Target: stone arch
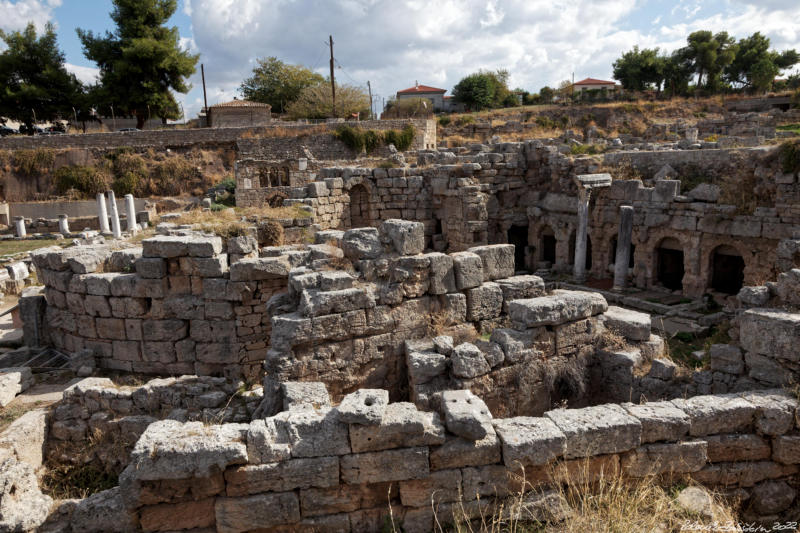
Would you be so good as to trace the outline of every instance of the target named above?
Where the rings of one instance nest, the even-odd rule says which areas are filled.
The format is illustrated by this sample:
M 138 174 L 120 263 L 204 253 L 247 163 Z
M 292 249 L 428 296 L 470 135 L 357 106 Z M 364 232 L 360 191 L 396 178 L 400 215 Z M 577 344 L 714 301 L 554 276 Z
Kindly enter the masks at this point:
M 290 186 L 290 170 L 288 167 L 284 167 L 281 169 L 280 178 L 280 185 L 283 186 Z
M 684 257 L 684 249 L 680 242 L 674 237 L 663 237 L 656 246 L 653 253 L 654 261 L 653 269 L 654 271 L 654 280 L 670 290 L 683 290 L 683 279 L 685 274 Z
M 289 196 L 284 192 L 280 191 L 276 191 L 268 196 L 264 202 L 271 208 L 282 207 L 284 200 Z
M 361 227 L 376 226 L 377 218 L 374 213 L 373 197 L 374 197 L 371 184 L 365 180 L 353 180 L 348 184 L 347 191 L 349 198 L 349 227 L 354 228 Z
M 715 247 L 709 254 L 709 279 L 708 286 L 716 291 L 728 294 L 737 294 L 744 284 L 744 276 L 745 264 L 743 254 L 736 248 L 728 244 L 722 244 Z

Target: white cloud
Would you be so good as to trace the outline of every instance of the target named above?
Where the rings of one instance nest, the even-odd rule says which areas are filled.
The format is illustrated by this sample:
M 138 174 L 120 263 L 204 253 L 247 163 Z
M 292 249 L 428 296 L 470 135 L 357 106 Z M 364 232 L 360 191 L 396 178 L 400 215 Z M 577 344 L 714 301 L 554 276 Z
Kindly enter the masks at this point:
M 0 29 L 7 31 L 21 30 L 25 28 L 29 22 L 33 22 L 37 30 L 40 31 L 44 28 L 45 24 L 52 19 L 53 10 L 61 5 L 62 0 L 0 0 Z
M 88 85 L 93 84 L 97 81 L 99 74 L 99 69 L 94 67 L 89 67 L 76 65 L 69 63 L 65 63 L 65 67 L 68 72 L 72 73 L 83 83 Z

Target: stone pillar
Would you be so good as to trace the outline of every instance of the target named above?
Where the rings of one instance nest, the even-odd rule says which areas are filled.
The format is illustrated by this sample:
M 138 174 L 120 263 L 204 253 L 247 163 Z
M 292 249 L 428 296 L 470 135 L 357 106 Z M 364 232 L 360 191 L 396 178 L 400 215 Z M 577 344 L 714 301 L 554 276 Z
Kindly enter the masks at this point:
M 634 210 L 632 206 L 620 206 L 620 218 L 614 267 L 614 275 L 613 290 L 620 290 L 626 287 L 631 243 L 632 238 L 633 216 Z
M 573 272 L 573 276 L 576 281 L 584 281 L 586 278 L 585 265 L 586 261 L 587 243 L 588 209 L 591 192 L 589 189 L 579 189 L 578 208 L 577 214 L 578 218 L 578 224 L 576 232 Z
M 22 238 L 27 236 L 24 217 L 18 216 L 14 218 L 16 229 L 17 237 Z
M 117 205 L 115 195 L 113 190 L 108 190 L 107 195 L 109 204 L 109 208 L 111 220 L 111 228 L 113 237 L 118 239 L 121 238 L 121 232 L 120 223 Z
M 110 233 L 108 214 L 106 207 L 105 199 L 105 195 L 102 193 L 97 193 L 96 200 L 97 198 L 98 207 L 99 227 L 101 233 L 106 234 Z
M 134 198 L 132 194 L 125 194 L 125 200 L 127 223 L 127 231 L 134 233 L 136 232 L 136 212 Z
M 61 234 L 66 236 L 70 234 L 68 219 L 68 214 L 59 214 L 59 231 Z

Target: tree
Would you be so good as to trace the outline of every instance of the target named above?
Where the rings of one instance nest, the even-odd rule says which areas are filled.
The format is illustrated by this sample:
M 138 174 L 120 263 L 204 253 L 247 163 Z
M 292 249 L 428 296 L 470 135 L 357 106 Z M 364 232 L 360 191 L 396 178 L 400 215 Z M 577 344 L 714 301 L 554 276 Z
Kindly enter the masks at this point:
M 300 65 L 287 64 L 275 57 L 269 57 L 265 59 L 258 59 L 258 66 L 254 68 L 252 76 L 244 80 L 240 87 L 240 91 L 246 99 L 269 104 L 275 112 L 284 113 L 287 106 L 298 98 L 302 90 L 308 87 L 326 82 L 324 77 Z
M 539 94 L 539 98 L 541 102 L 546 104 L 551 103 L 555 94 L 555 90 L 547 86 L 545 86 L 540 89 Z
M 26 124 L 30 132 L 35 117 L 40 120 L 51 120 L 72 115 L 72 107 L 78 104 L 77 100 L 82 91 L 81 85 L 74 75 L 67 72 L 64 66 L 64 55 L 58 48 L 54 27 L 48 23 L 42 35 L 38 36 L 33 24 L 28 24 L 25 30 L 6 33 L 0 30 L 0 36 L 8 48 L 0 55 L 0 115 L 18 120 Z
M 152 115 L 168 118 L 174 118 L 177 106 L 171 90 L 186 94 L 190 88 L 185 79 L 194 73 L 199 56 L 180 49 L 178 27 L 169 28 L 164 25 L 176 10 L 177 0 L 113 0 L 114 8 L 110 16 L 118 28 L 113 34 L 108 32 L 102 37 L 81 29 L 77 30 L 86 57 L 98 63 L 105 104 L 114 105 L 118 114 L 131 114 L 137 116 L 137 127 L 142 128 L 145 120 Z
M 703 86 L 714 93 L 720 88 L 721 80 L 720 76 L 726 67 L 731 64 L 736 54 L 737 46 L 734 38 L 724 31 L 714 34 L 710 31 L 702 30 L 691 33 L 687 38 L 686 57 L 690 58 L 698 76 L 697 81 L 698 87 Z
M 725 79 L 733 84 L 738 85 L 744 88 L 762 92 L 770 89 L 775 78 L 783 70 L 791 67 L 800 61 L 800 55 L 794 50 L 787 50 L 781 53 L 770 50 L 770 39 L 757 32 L 749 37 L 739 40 L 733 61 L 725 68 Z
M 687 48 L 682 48 L 667 56 L 661 56 L 660 60 L 662 64 L 662 72 L 664 79 L 664 91 L 668 93 L 672 96 L 687 94 L 689 89 L 689 84 L 694 72 L 694 66 Z
M 294 119 L 302 118 L 317 119 L 333 117 L 333 101 L 330 84 L 326 83 L 307 87 L 302 90 L 298 98 L 286 107 L 290 117 Z M 340 85 L 336 84 L 336 118 L 350 118 L 353 114 L 358 113 L 363 117 L 368 114 L 370 107 L 369 96 L 362 88 L 348 85 Z
M 632 91 L 643 91 L 654 86 L 659 91 L 664 78 L 664 60 L 659 54 L 659 49 L 639 49 L 637 45 L 631 50 L 625 53 L 613 63 L 613 77 L 620 82 L 625 90 Z
M 502 69 L 495 71 L 481 71 L 469 75 L 461 79 L 452 90 L 455 101 L 465 104 L 468 110 L 478 110 L 502 106 L 510 93 L 507 84 L 509 75 L 507 70 Z

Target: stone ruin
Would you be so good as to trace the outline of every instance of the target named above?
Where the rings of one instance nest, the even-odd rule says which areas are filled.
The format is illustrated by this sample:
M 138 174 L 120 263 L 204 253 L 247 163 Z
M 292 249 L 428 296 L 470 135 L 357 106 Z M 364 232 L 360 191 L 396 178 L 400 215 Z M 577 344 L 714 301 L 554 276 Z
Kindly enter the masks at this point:
M 221 237 L 163 221 L 137 248 L 100 244 L 36 250 L 30 260 L 42 287 L 24 291 L 25 343 L 66 353 L 77 380 L 50 409 L 27 412 L 0 435 L 0 529 L 55 531 L 381 531 L 389 521 L 405 531 L 431 531 L 454 520 L 490 515 L 506 498 L 525 492 L 525 512 L 537 522 L 559 521 L 559 484 L 619 475 L 662 482 L 687 479 L 738 501 L 741 520 L 766 524 L 795 519 L 799 510 L 800 420 L 795 386 L 800 363 L 800 253 L 797 175 L 784 172 L 760 151 L 632 152 L 636 166 L 659 177 L 615 180 L 594 158 L 569 158 L 553 147 L 534 141 L 443 151 L 417 150 L 417 165 L 397 168 L 326 167 L 315 161 L 241 160 L 236 193 L 246 205 L 302 206 L 302 216 L 281 222 L 290 243 L 266 247 L 257 230 L 245 236 Z M 747 214 L 723 203 L 713 186 L 681 192 L 677 169 L 700 153 L 712 173 L 728 172 L 731 161 L 774 183 L 775 204 Z M 682 319 L 724 328 L 730 337 L 709 346 L 707 364 L 695 370 L 675 363 L 668 352 L 663 321 Z M 37 479 L 37 470 L 55 465 L 88 466 L 114 475 L 114 486 L 81 499 L 53 500 Z M 2 387 L 12 398 L 31 382 L 30 369 L 4 369 Z M 693 303 L 649 302 L 652 293 L 674 300 L 709 293 L 723 302 L 714 313 Z

